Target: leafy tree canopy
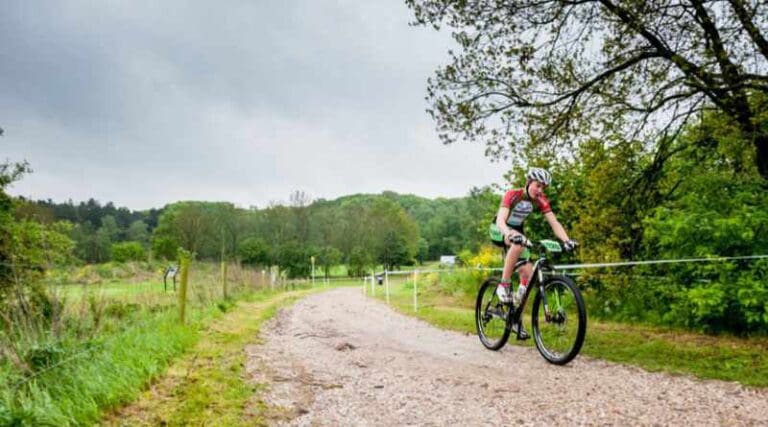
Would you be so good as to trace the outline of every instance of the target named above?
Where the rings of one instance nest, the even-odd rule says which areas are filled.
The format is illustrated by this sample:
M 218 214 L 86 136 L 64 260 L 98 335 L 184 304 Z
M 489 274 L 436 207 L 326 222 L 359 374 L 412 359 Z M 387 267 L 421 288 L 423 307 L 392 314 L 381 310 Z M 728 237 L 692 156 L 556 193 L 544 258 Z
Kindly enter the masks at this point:
M 768 4 L 758 0 L 686 1 L 544 0 L 406 0 L 418 23 L 450 28 L 459 48 L 450 52 L 450 61 L 429 82 L 427 96 L 440 136 L 446 144 L 461 139 L 484 141 L 488 154 L 494 157 L 517 155 L 511 159 L 519 163 L 536 156 L 567 157 L 573 147 L 589 139 L 599 139 L 607 145 L 639 139 L 650 152 L 664 152 L 664 136 L 675 135 L 685 124 L 705 110 L 717 110 L 741 132 L 741 138 L 752 146 L 749 156 L 763 178 L 768 178 L 768 128 L 759 125 L 768 108 Z

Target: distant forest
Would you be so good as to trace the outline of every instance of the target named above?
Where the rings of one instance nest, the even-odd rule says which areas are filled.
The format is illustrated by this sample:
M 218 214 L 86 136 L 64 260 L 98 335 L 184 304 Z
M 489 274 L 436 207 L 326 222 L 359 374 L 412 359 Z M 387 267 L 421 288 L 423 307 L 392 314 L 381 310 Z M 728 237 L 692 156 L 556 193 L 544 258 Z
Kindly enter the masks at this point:
M 306 274 L 307 259 L 315 255 L 319 263 L 327 267 L 338 264 L 351 264 L 362 270 L 365 266 L 378 263 L 391 267 L 436 259 L 441 255 L 457 253 L 462 250 L 475 250 L 484 242 L 487 223 L 495 212 L 499 197 L 488 188 L 471 190 L 467 197 L 431 199 L 387 191 L 377 195 L 361 194 L 346 196 L 333 200 L 312 200 L 309 195 L 298 191 L 292 194 L 288 203 L 274 205 L 261 209 L 241 209 L 228 202 L 203 202 L 187 201 L 170 204 L 158 209 L 136 211 L 91 199 L 77 204 L 70 201 L 59 203 L 48 200 L 30 200 L 19 198 L 14 212 L 17 219 L 49 224 L 64 221 L 71 224 L 69 235 L 74 242 L 74 256 L 84 262 L 97 263 L 113 260 L 117 251 L 119 260 L 124 260 L 127 245 L 134 248 L 126 257 L 145 259 L 150 252 L 156 258 L 174 259 L 178 246 L 188 249 L 202 259 L 228 259 L 263 265 L 276 265 L 286 268 L 293 275 Z

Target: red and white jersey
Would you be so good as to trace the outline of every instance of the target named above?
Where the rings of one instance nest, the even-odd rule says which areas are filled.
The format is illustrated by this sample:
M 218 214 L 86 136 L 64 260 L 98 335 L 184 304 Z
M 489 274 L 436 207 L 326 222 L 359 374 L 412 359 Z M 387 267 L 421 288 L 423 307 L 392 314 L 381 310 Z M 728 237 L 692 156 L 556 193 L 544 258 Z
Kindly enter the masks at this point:
M 544 214 L 552 211 L 548 200 L 542 191 L 539 197 L 531 201 L 526 198 L 524 189 L 514 189 L 506 192 L 501 202 L 501 207 L 506 207 L 510 209 L 510 214 L 506 221 L 507 224 L 512 227 L 521 227 L 526 218 L 533 210 L 534 203 L 542 214 Z

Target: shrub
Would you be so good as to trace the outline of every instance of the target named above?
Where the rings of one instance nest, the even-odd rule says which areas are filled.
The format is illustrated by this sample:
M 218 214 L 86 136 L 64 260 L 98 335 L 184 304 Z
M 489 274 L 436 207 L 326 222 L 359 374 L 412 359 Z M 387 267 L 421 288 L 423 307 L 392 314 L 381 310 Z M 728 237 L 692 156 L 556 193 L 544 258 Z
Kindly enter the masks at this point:
M 491 246 L 482 246 L 476 255 L 468 259 L 468 267 L 493 268 L 503 267 L 503 260 L 500 254 L 500 250 L 498 248 Z
M 705 331 L 711 332 L 721 329 L 720 324 L 726 309 L 726 293 L 721 284 L 713 284 L 706 286 L 697 286 L 687 290 L 680 298 L 679 302 L 672 304 L 668 319 L 674 322 L 689 327 L 698 327 Z
M 122 242 L 120 243 L 116 243 L 112 245 L 112 254 L 113 260 L 117 262 L 140 261 L 146 261 L 146 254 L 142 245 L 138 242 Z

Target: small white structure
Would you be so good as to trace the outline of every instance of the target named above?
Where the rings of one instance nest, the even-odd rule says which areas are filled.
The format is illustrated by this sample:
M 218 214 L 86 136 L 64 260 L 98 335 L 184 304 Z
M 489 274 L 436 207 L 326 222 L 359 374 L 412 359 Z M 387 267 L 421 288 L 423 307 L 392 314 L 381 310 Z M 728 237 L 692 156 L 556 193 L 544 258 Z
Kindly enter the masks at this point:
M 456 256 L 454 255 L 444 255 L 440 257 L 440 265 L 447 266 L 455 266 L 456 262 Z

